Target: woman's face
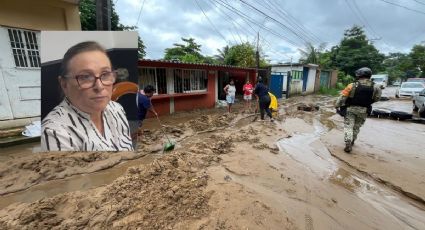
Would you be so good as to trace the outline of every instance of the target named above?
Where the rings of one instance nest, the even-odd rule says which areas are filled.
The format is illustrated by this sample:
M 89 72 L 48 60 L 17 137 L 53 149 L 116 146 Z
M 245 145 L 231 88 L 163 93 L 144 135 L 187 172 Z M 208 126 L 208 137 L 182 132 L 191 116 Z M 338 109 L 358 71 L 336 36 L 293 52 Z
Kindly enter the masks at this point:
M 80 75 L 94 75 L 97 77 L 104 73 L 112 71 L 112 69 L 110 61 L 106 54 L 100 51 L 88 51 L 76 55 L 68 62 L 68 73 L 66 77 L 61 76 L 60 82 L 63 92 L 73 105 L 82 111 L 91 114 L 103 111 L 111 99 L 113 85 L 105 86 L 98 78 L 95 82 L 94 86 L 90 88 L 81 88 L 76 79 L 75 76 Z

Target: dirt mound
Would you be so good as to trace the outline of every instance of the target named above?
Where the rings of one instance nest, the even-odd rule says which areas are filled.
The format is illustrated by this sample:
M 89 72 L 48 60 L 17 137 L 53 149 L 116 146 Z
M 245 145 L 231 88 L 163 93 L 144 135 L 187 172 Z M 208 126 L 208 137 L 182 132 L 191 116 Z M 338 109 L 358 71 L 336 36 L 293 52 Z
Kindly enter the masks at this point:
M 110 152 L 50 152 L 48 153 L 43 153 L 31 154 L 24 157 L 13 159 L 0 163 L 0 195 L 25 189 L 41 182 L 54 179 L 58 179 L 77 174 L 92 172 L 111 167 L 117 164 L 123 160 L 134 159 L 143 156 L 141 153 L 127 152 L 120 152 L 116 153 Z
M 196 119 L 192 120 L 187 123 L 187 126 L 194 131 L 198 132 L 201 131 L 209 130 L 217 128 L 226 126 L 232 121 L 235 119 L 236 115 L 231 113 L 225 113 L 227 114 L 209 115 L 203 115 L 200 117 Z
M 8 229 L 40 229 L 45 228 L 66 229 L 93 228 L 97 229 L 115 227 L 119 228 L 166 229 L 172 229 L 175 224 L 188 219 L 198 219 L 210 212 L 208 204 L 211 193 L 206 193 L 204 189 L 208 180 L 208 176 L 205 172 L 205 168 L 220 160 L 219 155 L 230 152 L 233 146 L 233 138 L 212 135 L 207 143 L 203 141 L 196 142 L 191 149 L 173 152 L 158 159 L 146 166 L 129 168 L 125 175 L 115 180 L 112 184 L 85 192 L 76 192 L 58 195 L 54 197 L 40 200 L 30 204 L 22 204 L 4 209 L 0 211 L 0 225 Z

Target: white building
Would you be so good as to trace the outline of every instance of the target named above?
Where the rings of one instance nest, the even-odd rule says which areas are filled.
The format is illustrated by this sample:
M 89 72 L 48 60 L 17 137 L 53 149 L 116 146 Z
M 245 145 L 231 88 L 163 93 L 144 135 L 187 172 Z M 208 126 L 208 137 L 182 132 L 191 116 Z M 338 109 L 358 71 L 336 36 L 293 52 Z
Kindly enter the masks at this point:
M 300 64 L 279 64 L 271 66 L 271 75 L 277 74 L 281 74 L 284 78 L 283 80 L 282 91 L 285 92 L 287 91 L 287 80 L 288 82 L 287 74 L 289 70 L 291 72 L 292 80 L 290 84 L 290 94 L 304 94 L 313 93 L 315 90 L 315 85 L 318 68 L 318 65 L 312 64 L 304 64 L 306 65 Z
M 0 5 L 0 101 L 0 129 L 21 126 L 31 123 L 31 121 L 39 119 L 40 113 L 40 100 L 41 96 L 40 89 L 40 30 L 81 30 L 81 26 L 79 17 L 78 0 L 50 0 L 44 1 L 22 0 L 15 0 L 13 1 L 2 1 Z

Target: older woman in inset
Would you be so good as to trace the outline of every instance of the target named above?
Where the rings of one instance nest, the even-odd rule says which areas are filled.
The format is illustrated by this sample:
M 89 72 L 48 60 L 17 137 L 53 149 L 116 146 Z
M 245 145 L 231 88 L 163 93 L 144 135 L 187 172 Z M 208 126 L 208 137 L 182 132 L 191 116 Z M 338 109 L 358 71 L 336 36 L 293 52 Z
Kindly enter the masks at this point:
M 111 62 L 108 57 L 104 48 L 97 43 L 89 41 L 80 43 L 72 47 L 65 53 L 60 70 L 59 82 L 65 96 L 64 100 L 57 106 L 43 119 L 42 124 L 41 146 L 43 151 L 128 151 L 133 150 L 132 141 L 130 137 L 130 129 L 122 106 L 118 103 L 111 101 L 112 91 L 113 85 L 116 80 L 116 74 L 112 68 Z

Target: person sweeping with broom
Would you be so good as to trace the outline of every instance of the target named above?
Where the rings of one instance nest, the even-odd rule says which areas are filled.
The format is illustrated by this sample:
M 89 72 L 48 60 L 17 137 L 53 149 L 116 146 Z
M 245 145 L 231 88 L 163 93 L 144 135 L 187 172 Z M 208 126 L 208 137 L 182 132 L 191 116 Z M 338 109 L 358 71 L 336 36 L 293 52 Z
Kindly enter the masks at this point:
M 169 151 L 175 148 L 175 144 L 171 142 L 169 138 L 166 134 L 163 128 L 163 126 L 159 119 L 158 114 L 155 110 L 151 102 L 151 98 L 154 94 L 156 90 L 152 85 L 148 85 L 143 88 L 145 89 L 139 91 L 137 97 L 138 116 L 139 122 L 139 134 L 143 135 L 142 127 L 143 121 L 146 117 L 148 111 L 154 114 L 156 117 L 158 121 L 162 131 L 167 140 L 167 142 L 164 146 L 164 151 Z
M 158 116 L 157 112 L 154 109 L 151 102 L 151 98 L 154 94 L 156 90 L 152 85 L 146 85 L 143 90 L 139 90 L 137 97 L 138 116 L 139 122 L 139 130 L 141 130 L 142 125 L 143 121 L 146 117 L 148 110 L 156 116 Z

